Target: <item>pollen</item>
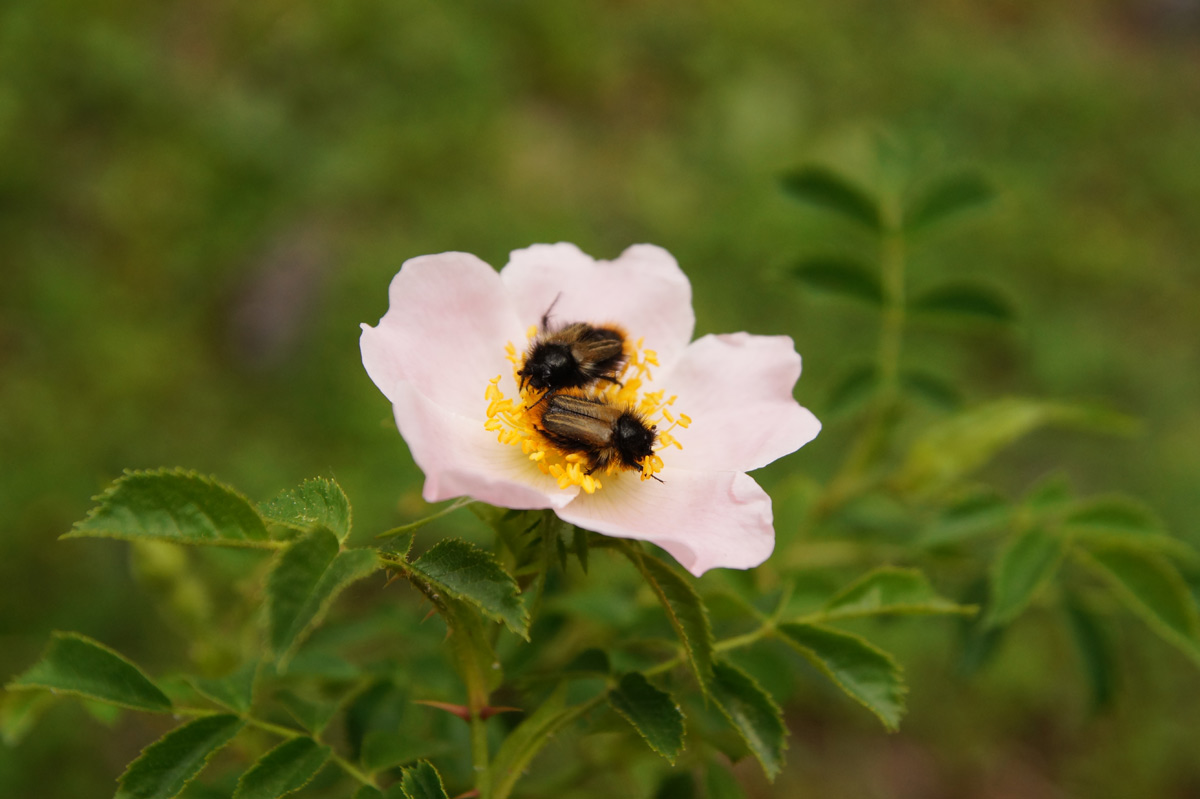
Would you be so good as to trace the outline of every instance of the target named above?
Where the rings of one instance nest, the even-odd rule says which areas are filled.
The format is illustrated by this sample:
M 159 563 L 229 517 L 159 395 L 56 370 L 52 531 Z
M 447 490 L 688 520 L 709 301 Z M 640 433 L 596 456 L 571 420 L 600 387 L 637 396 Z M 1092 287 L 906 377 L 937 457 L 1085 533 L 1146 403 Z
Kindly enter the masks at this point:
M 601 490 L 608 478 L 619 479 L 622 472 L 638 472 L 641 480 L 662 480 L 656 475 L 664 469 L 664 460 L 660 453 L 672 448 L 683 449 L 673 430 L 690 426 L 691 418 L 672 409 L 677 398 L 661 389 L 652 391 L 653 369 L 659 366 L 657 352 L 645 347 L 642 339 L 632 342 L 625 341 L 626 363 L 614 383 L 599 383 L 588 391 L 588 396 L 616 406 L 632 409 L 655 434 L 654 453 L 639 460 L 635 469 L 614 458 L 601 468 L 589 468 L 589 457 L 578 452 L 564 451 L 548 440 L 538 427 L 539 405 L 547 400 L 546 393 L 527 386 L 512 398 L 506 397 L 500 386 L 503 375 L 490 379 L 483 395 L 487 401 L 484 429 L 496 434 L 499 443 L 520 448 L 535 468 L 553 479 L 562 490 L 575 485 L 589 495 Z M 524 357 L 511 341 L 505 345 L 506 358 L 512 365 L 514 383 L 521 384 L 519 372 L 524 364 Z M 537 326 L 531 326 L 526 337 L 532 339 L 538 335 Z

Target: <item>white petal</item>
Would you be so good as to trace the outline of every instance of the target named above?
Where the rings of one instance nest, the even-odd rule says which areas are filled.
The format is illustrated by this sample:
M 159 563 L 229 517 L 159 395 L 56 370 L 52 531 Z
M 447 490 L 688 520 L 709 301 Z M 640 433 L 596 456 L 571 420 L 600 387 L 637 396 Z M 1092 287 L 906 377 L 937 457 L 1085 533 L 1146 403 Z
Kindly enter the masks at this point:
M 556 511 L 560 518 L 589 530 L 612 536 L 650 541 L 667 550 L 689 571 L 697 576 L 709 569 L 719 567 L 745 569 L 760 565 L 771 553 L 774 546 L 773 522 L 770 498 L 752 478 L 742 473 L 676 471 L 664 474 L 665 482 L 643 481 L 633 472 L 602 478 L 604 488 L 591 495 L 582 493 L 564 509 Z
M 375 384 L 395 403 L 398 383 L 405 380 L 442 407 L 466 415 L 477 415 L 482 425 L 486 403 L 484 396 L 488 380 L 500 374 L 511 375 L 512 365 L 506 360 L 504 346 L 510 341 L 521 350 L 525 341 L 524 331 L 497 272 L 480 259 L 466 253 L 445 253 L 415 258 L 405 262 L 389 287 L 390 308 L 377 327 L 363 326 L 360 343 L 364 365 Z
M 664 452 L 667 468 L 663 479 L 670 479 L 671 468 L 689 469 L 747 471 L 759 468 L 795 450 L 815 438 L 821 428 L 820 422 L 793 398 L 793 388 L 801 372 L 801 360 L 788 336 L 757 336 L 744 333 L 702 337 L 690 345 L 672 372 L 656 383 L 679 398 L 671 410 L 688 415 L 693 420 L 687 429 L 677 428 L 673 433 L 684 449 Z
M 571 501 L 579 488 L 559 489 L 555 480 L 541 473 L 519 448 L 499 443 L 495 434 L 483 429 L 483 418 L 464 417 L 429 399 L 409 383 L 402 381 L 395 385 L 394 408 L 396 421 L 415 461 L 427 477 L 422 494 L 427 502 L 436 502 L 465 495 L 500 507 L 515 508 L 561 508 Z
M 672 256 L 661 248 L 651 245 L 635 245 L 628 248 L 615 261 L 595 261 L 571 244 L 561 243 L 552 245 L 536 245 L 512 252 L 509 262 L 500 273 L 512 296 L 524 325 L 540 324 L 543 316 L 552 305 L 551 325 L 584 321 L 594 324 L 613 323 L 620 325 L 633 339 L 644 338 L 644 346 L 657 352 L 662 368 L 669 368 L 690 341 L 694 326 L 690 283 Z

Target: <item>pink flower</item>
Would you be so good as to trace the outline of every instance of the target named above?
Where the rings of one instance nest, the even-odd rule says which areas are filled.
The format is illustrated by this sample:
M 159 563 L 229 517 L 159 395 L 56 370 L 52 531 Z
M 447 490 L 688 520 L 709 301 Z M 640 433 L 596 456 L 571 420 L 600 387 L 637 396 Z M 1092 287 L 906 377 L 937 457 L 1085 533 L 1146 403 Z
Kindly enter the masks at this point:
M 563 243 L 518 249 L 499 273 L 473 255 L 456 252 L 409 259 L 390 284 L 390 308 L 376 328 L 364 324 L 360 343 L 365 370 L 393 405 L 396 422 L 426 480 L 422 496 L 431 503 L 465 495 L 498 506 L 521 509 L 552 508 L 563 520 L 602 534 L 651 541 L 666 550 L 696 576 L 713 567 L 750 568 L 766 560 L 775 545 L 770 498 L 747 473 L 797 449 L 818 435 L 821 423 L 791 396 L 802 365 L 790 337 L 736 333 L 691 339 L 694 323 L 689 282 L 669 252 L 651 245 L 634 245 L 611 262 L 593 260 L 573 245 Z M 615 324 L 626 332 L 630 364 L 620 376 L 622 385 L 603 383 L 587 390 L 612 402 L 636 406 L 658 430 L 656 458 L 642 467 L 586 472 L 587 462 L 548 446 L 524 412 L 541 398 L 541 392 L 521 393 L 516 375 L 532 331 L 553 304 L 550 328 L 569 323 Z

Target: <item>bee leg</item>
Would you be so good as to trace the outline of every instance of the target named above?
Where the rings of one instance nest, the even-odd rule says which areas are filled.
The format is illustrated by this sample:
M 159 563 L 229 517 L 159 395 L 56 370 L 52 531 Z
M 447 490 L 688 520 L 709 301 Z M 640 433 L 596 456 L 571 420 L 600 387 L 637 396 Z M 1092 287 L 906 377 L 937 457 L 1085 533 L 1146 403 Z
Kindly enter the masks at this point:
M 620 381 L 612 377 L 602 375 L 597 379 L 605 380 L 614 384 L 622 388 L 624 387 L 624 384 Z
M 554 307 L 562 296 L 562 292 L 560 291 L 542 316 L 541 323 L 541 328 L 544 333 L 548 328 L 549 318 Z

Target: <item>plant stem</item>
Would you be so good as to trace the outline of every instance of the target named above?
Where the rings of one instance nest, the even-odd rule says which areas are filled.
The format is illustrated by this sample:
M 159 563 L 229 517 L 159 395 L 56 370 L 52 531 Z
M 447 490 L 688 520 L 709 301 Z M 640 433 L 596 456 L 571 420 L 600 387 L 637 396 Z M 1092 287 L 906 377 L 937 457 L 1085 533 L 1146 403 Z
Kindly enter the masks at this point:
M 470 723 L 472 758 L 472 762 L 474 773 L 474 782 L 479 799 L 491 799 L 492 791 L 488 744 L 485 723 L 478 709 L 472 708 Z
M 420 528 L 452 512 L 475 502 L 472 498 L 463 497 L 456 500 L 450 505 L 431 515 L 405 525 L 400 526 L 376 535 L 376 539 L 385 539 L 401 535 Z
M 872 484 L 868 474 L 886 450 L 899 402 L 899 373 L 906 311 L 905 262 L 904 238 L 900 228 L 898 207 L 884 204 L 885 227 L 880 240 L 880 265 L 885 304 L 882 315 L 877 357 L 880 386 L 861 432 L 851 447 L 845 461 L 814 508 L 817 518 L 827 515 Z

